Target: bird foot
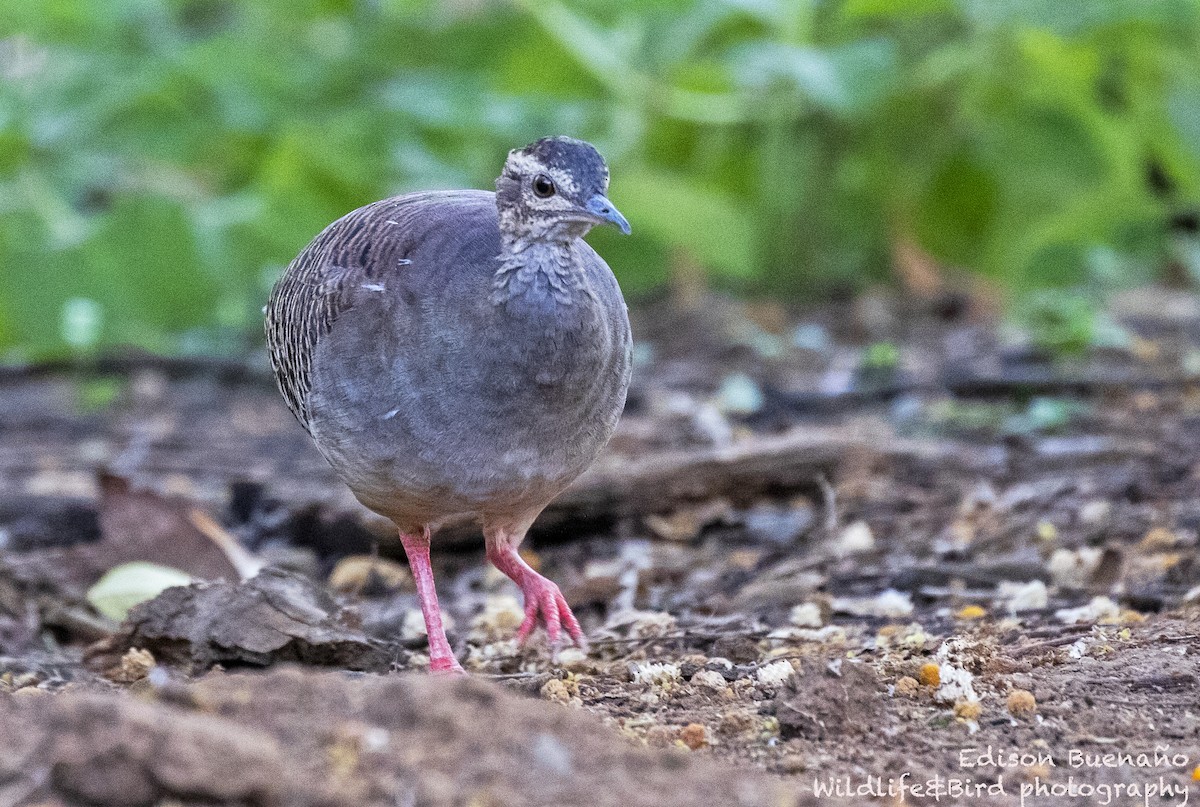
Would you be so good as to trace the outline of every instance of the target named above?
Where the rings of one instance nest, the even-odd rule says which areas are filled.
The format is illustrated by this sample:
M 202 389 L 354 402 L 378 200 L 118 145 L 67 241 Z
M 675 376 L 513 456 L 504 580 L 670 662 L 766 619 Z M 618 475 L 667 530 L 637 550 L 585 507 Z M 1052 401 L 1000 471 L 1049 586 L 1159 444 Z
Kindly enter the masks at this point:
M 540 623 L 544 624 L 551 646 L 556 648 L 560 645 L 564 628 L 571 640 L 581 649 L 587 651 L 587 642 L 579 623 L 556 584 L 529 569 L 524 575 L 521 583 L 525 604 L 525 618 L 516 635 L 518 644 L 523 646 L 534 629 Z
M 448 658 L 431 658 L 429 668 L 430 674 L 438 676 L 453 677 L 466 677 L 466 672 L 455 658 L 452 656 Z

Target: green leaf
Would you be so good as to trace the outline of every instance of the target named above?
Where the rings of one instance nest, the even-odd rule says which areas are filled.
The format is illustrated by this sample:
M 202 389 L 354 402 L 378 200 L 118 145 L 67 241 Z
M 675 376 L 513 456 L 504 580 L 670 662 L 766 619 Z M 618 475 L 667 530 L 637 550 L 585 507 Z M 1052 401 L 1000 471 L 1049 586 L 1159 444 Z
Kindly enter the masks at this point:
M 1064 36 L 1081 36 L 1098 29 L 1126 24 L 1157 24 L 1167 26 L 1182 25 L 1196 19 L 1196 5 L 1188 0 L 1074 0 L 1064 3 L 1043 2 L 1043 0 L 958 0 L 958 4 L 971 20 L 980 27 L 1004 26 L 1045 29 Z
M 1171 93 L 1166 100 L 1169 117 L 1171 122 L 1189 150 L 1195 155 L 1200 155 L 1200 83 L 1187 86 L 1180 86 Z
M 129 341 L 137 343 L 150 334 L 203 323 L 211 317 L 218 292 L 216 284 L 205 272 L 197 248 L 189 214 L 181 202 L 164 197 L 122 194 L 116 198 L 93 239 L 87 244 L 82 269 L 81 295 L 96 300 L 106 309 L 106 341 Z M 120 312 L 137 312 L 134 316 L 122 316 Z
M 965 271 L 986 272 L 1015 297 L 1055 284 L 1118 285 L 1160 274 L 1172 247 L 1165 220 L 1200 203 L 1200 3 L 1195 0 L 634 0 L 517 0 L 513 3 L 179 0 L 53 0 L 47 3 L 8 2 L 0 84 L 0 347 L 9 358 L 68 352 L 60 325 L 100 322 L 98 331 L 70 331 L 82 348 L 102 350 L 120 341 L 160 350 L 228 350 L 256 342 L 263 277 L 278 271 L 326 224 L 354 207 L 408 189 L 491 186 L 508 150 L 545 134 L 564 133 L 595 141 L 613 165 L 613 194 L 635 228 L 633 239 L 598 230 L 591 238 L 631 290 L 663 283 L 669 263 L 687 255 L 742 287 L 782 295 L 845 288 L 890 276 L 888 242 L 898 230 Z
M 828 49 L 772 43 L 759 43 L 742 51 L 738 60 L 740 78 L 749 86 L 762 86 L 771 80 L 784 82 L 795 88 L 805 100 L 817 107 L 844 116 L 865 115 L 893 90 L 896 78 L 896 55 L 893 43 L 885 39 L 864 39 Z
M 995 222 L 999 193 L 998 185 L 992 173 L 962 152 L 950 156 L 933 175 L 923 196 L 916 224 L 916 232 L 922 245 L 943 260 L 966 266 L 979 266 L 983 247 Z
M 841 9 L 841 13 L 848 18 L 867 17 L 901 18 L 933 14 L 953 9 L 953 0 L 846 0 Z
M 659 240 L 676 245 L 710 268 L 732 275 L 745 277 L 753 272 L 756 249 L 756 236 L 751 215 L 737 200 L 719 190 L 681 175 L 645 166 L 620 168 L 618 185 L 613 185 L 613 199 L 632 225 L 635 238 L 644 232 Z
M 1034 293 L 1019 310 L 1019 317 L 1028 329 L 1033 343 L 1038 347 L 1057 357 L 1070 357 L 1083 355 L 1092 345 L 1097 327 L 1097 307 L 1094 301 L 1077 292 L 1068 290 L 1048 290 Z
M 152 599 L 168 588 L 188 585 L 194 582 L 190 576 L 177 569 L 147 562 L 132 562 L 109 569 L 86 593 L 87 601 L 102 614 L 116 621 L 122 621 L 136 605 Z

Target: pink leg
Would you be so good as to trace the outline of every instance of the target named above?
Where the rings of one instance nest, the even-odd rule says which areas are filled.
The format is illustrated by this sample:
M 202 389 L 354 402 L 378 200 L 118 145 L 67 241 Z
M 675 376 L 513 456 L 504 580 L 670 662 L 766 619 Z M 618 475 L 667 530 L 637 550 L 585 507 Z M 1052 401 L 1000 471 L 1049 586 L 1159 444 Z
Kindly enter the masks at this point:
M 400 532 L 400 539 L 406 553 L 416 586 L 427 631 L 430 655 L 430 672 L 442 673 L 465 674 L 452 652 L 443 627 L 430 560 L 430 535 L 427 526 L 419 535 Z
M 504 534 L 487 534 L 487 556 L 492 563 L 522 589 L 525 602 L 525 618 L 517 633 L 517 641 L 523 645 L 541 617 L 552 645 L 557 647 L 560 641 L 560 632 L 563 627 L 575 644 L 586 651 L 587 643 L 581 628 L 557 585 L 532 569 L 519 555 L 515 547 Z

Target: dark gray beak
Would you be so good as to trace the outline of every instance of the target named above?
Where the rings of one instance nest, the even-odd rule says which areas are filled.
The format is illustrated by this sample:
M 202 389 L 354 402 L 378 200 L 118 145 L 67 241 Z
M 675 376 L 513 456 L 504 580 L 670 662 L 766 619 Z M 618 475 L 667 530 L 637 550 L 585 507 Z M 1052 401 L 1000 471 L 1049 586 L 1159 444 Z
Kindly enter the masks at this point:
M 631 227 L 626 219 L 604 195 L 597 194 L 587 201 L 586 207 L 588 211 L 604 221 L 615 225 L 624 234 L 628 236 L 631 232 Z

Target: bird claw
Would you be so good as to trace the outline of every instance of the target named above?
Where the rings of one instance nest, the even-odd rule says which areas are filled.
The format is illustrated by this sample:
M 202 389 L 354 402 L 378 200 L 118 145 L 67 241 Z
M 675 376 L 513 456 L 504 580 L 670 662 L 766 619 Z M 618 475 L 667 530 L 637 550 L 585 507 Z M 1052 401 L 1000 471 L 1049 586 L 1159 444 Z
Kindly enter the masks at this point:
M 586 652 L 587 642 L 580 625 L 567 603 L 558 586 L 546 578 L 536 574 L 528 574 L 522 584 L 525 603 L 525 618 L 518 630 L 516 638 L 520 646 L 524 646 L 529 637 L 540 622 L 544 623 L 548 639 L 556 655 L 563 642 L 562 633 L 564 629 L 572 642 Z

